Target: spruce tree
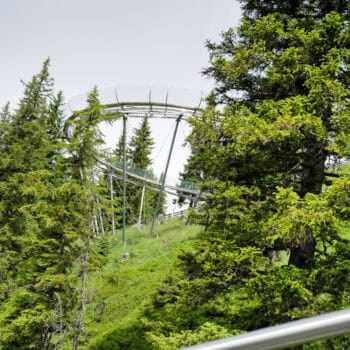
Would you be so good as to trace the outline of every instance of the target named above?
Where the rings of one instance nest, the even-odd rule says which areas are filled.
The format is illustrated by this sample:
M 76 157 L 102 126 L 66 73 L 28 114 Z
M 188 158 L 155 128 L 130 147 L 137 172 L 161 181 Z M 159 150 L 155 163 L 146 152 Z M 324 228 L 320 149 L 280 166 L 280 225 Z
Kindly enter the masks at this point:
M 135 130 L 129 144 L 129 160 L 133 167 L 140 169 L 140 176 L 150 177 L 153 173 L 151 167 L 152 162 L 151 157 L 154 142 L 151 136 L 151 131 L 148 118 L 146 116 Z M 138 180 L 136 186 L 130 185 L 128 189 L 130 194 L 128 195 L 130 204 L 134 210 L 134 216 L 137 218 L 139 214 L 141 202 L 140 201 L 142 190 L 142 186 L 145 184 Z M 157 197 L 155 192 L 147 189 L 145 189 L 144 196 L 144 220 L 149 221 L 153 214 L 153 210 Z
M 80 338 L 83 328 L 83 319 L 86 300 L 86 286 L 88 275 L 91 251 L 92 239 L 100 233 L 99 229 L 103 223 L 98 221 L 99 211 L 99 197 L 95 172 L 96 165 L 98 160 L 101 156 L 101 147 L 104 143 L 99 125 L 102 121 L 108 121 L 114 117 L 102 114 L 102 107 L 100 103 L 98 90 L 95 86 L 87 97 L 87 108 L 82 111 L 74 113 L 66 123 L 66 128 L 71 134 L 69 140 L 70 156 L 68 160 L 72 178 L 78 182 L 84 194 L 84 199 L 85 205 L 80 213 L 82 216 L 80 236 L 82 243 L 80 253 L 80 272 L 81 280 L 79 298 L 73 333 L 72 349 L 77 349 L 79 344 Z
M 160 343 L 164 335 L 181 340 L 185 330 L 192 332 L 211 321 L 211 328 L 222 327 L 231 334 L 260 328 L 349 306 L 350 249 L 346 235 L 348 225 L 349 177 L 335 171 L 349 156 L 349 45 L 350 41 L 349 8 L 347 1 L 322 2 L 318 1 L 241 1 L 245 13 L 239 28 L 224 31 L 221 43 L 207 43 L 211 57 L 211 64 L 204 73 L 215 79 L 216 86 L 209 100 L 209 108 L 199 117 L 192 120 L 193 130 L 190 140 L 194 156 L 189 167 L 202 172 L 200 184 L 207 197 L 196 219 L 207 227 L 194 250 L 182 255 L 185 278 L 181 281 L 171 281 L 162 287 L 162 291 L 156 299 L 154 312 L 150 319 L 156 322 L 158 329 L 153 332 L 152 340 Z M 317 343 L 320 349 L 349 347 L 349 340 L 345 337 Z
M 118 142 L 114 152 L 116 160 L 120 163 L 123 161 L 124 148 L 123 141 L 123 135 L 121 135 L 118 140 Z M 129 152 L 127 150 L 127 156 Z
M 126 150 L 127 156 L 127 166 L 131 172 L 135 172 L 137 176 L 153 177 L 153 173 L 151 167 L 152 162 L 151 155 L 154 142 L 151 135 L 151 131 L 148 118 L 146 116 L 135 130 L 134 128 L 132 136 Z M 140 180 L 131 179 L 135 182 L 135 184 L 127 183 L 127 222 L 130 224 L 136 222 L 139 215 L 142 186 L 147 185 Z M 145 192 L 144 214 L 142 215 L 146 221 L 152 217 L 156 199 L 156 194 L 153 190 L 146 189 Z M 119 165 L 121 165 L 123 160 L 123 140 L 121 136 L 119 140 L 115 153 L 118 160 Z M 117 197 L 121 197 L 121 181 L 114 187 L 119 188 Z
M 64 167 L 64 149 L 61 133 L 58 126 L 61 122 L 62 94 L 55 95 L 53 91 L 53 82 L 49 72 L 49 60 L 46 60 L 39 74 L 35 75 L 31 81 L 25 84 L 25 91 L 18 108 L 13 114 L 6 113 L 6 118 L 2 120 L 1 141 L 0 182 L 1 201 L 0 230 L 1 243 L 0 254 L 1 268 L 0 315 L 0 349 L 48 349 L 62 345 L 64 335 L 69 327 L 70 313 L 74 291 L 69 275 L 76 257 L 76 243 L 81 220 L 78 209 L 84 203 L 79 186 L 69 180 Z
M 151 132 L 149 124 L 148 118 L 144 117 L 142 121 L 138 128 L 135 129 L 132 137 L 129 144 L 129 157 L 131 165 L 137 168 L 143 169 L 145 170 L 149 168 L 152 162 L 150 157 L 151 155 L 154 142 L 151 136 Z

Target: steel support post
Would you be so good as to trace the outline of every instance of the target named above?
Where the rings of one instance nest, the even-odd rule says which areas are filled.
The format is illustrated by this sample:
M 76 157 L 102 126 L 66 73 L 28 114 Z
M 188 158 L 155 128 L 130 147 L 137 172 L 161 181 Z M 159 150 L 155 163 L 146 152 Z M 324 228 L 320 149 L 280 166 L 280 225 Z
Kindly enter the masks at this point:
M 110 191 L 111 207 L 111 220 L 112 230 L 112 234 L 115 235 L 115 226 L 114 209 L 114 194 L 113 183 L 113 179 L 112 174 L 109 174 L 110 187 Z
M 154 213 L 150 231 L 150 237 L 153 237 L 154 232 L 154 228 L 155 222 L 157 218 L 160 206 L 160 204 L 164 190 L 166 178 L 171 157 L 172 156 L 173 148 L 175 141 L 179 124 L 183 116 L 181 113 L 176 120 L 175 130 L 174 131 L 170 149 L 169 152 L 165 170 L 163 176 L 161 183 L 161 186 L 157 201 L 156 206 Z
M 123 207 L 122 226 L 123 226 L 122 231 L 122 239 L 124 250 L 126 246 L 126 130 L 127 115 L 123 115 Z
M 142 216 L 142 212 L 144 205 L 145 186 L 146 185 L 143 185 L 142 190 L 140 205 L 139 214 L 138 225 L 138 229 L 140 232 L 141 224 Z

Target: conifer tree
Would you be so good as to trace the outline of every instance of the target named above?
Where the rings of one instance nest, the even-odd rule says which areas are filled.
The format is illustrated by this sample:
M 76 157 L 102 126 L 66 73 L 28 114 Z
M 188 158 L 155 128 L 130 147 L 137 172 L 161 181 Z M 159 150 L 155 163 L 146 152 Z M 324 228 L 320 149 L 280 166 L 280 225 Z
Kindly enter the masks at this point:
M 91 248 L 93 244 L 93 238 L 103 231 L 101 231 L 102 220 L 99 221 L 101 207 L 104 201 L 100 196 L 98 185 L 98 175 L 95 170 L 98 159 L 102 157 L 101 151 L 101 147 L 104 143 L 99 126 L 102 121 L 110 122 L 119 117 L 118 115 L 111 115 L 102 113 L 102 106 L 99 100 L 99 93 L 95 86 L 87 97 L 87 108 L 82 111 L 74 113 L 72 117 L 66 121 L 66 131 L 70 134 L 69 141 L 69 147 L 70 155 L 68 162 L 72 178 L 80 184 L 81 189 L 84 194 L 84 204 L 80 208 L 81 221 L 79 235 L 82 242 L 80 253 L 80 259 L 81 263 L 80 270 L 81 283 L 76 318 L 74 325 L 72 347 L 74 350 L 78 348 L 80 338 L 83 328 L 83 319 L 86 300 L 86 284 L 88 276 Z
M 114 152 L 115 153 L 115 157 L 118 162 L 122 162 L 123 160 L 124 149 L 123 140 L 123 135 L 121 135 L 118 140 L 118 142 L 116 148 Z M 127 150 L 127 154 L 128 156 L 128 152 Z
M 0 349 L 51 349 L 54 345 L 57 349 L 62 345 L 63 337 L 69 326 L 74 290 L 68 275 L 76 257 L 76 243 L 81 220 L 79 209 L 83 202 L 80 189 L 74 182 L 70 182 L 65 171 L 63 156 L 64 150 L 59 127 L 61 116 L 62 94 L 55 95 L 53 91 L 53 82 L 49 74 L 49 60 L 45 60 L 41 71 L 25 86 L 24 96 L 19 103 L 19 108 L 13 113 L 6 113 L 1 126 L 0 195 L 1 199 L 0 232 L 1 241 L 0 258 L 1 263 L 0 320 Z
M 71 154 L 70 163 L 70 168 L 74 179 L 79 182 L 84 193 L 86 205 L 83 215 L 83 228 L 81 237 L 83 242 L 81 253 L 81 285 L 76 319 L 74 327 L 72 347 L 74 350 L 78 348 L 79 338 L 83 328 L 83 317 L 86 300 L 86 283 L 88 276 L 88 271 L 91 241 L 95 233 L 98 234 L 94 222 L 97 215 L 96 188 L 94 174 L 94 168 L 100 155 L 99 147 L 103 144 L 102 135 L 97 125 L 102 121 L 102 111 L 97 88 L 96 87 L 88 94 L 87 101 L 88 107 L 84 110 L 80 112 L 76 112 L 67 123 L 72 132 L 70 139 L 70 150 Z
M 151 136 L 151 132 L 149 124 L 148 118 L 144 117 L 142 121 L 138 128 L 134 129 L 134 134 L 130 140 L 128 154 L 129 152 L 129 158 L 132 166 L 145 170 L 149 168 L 152 162 L 151 158 L 150 158 L 154 142 Z
M 128 153 L 129 161 L 132 165 L 134 167 L 141 170 L 140 175 L 148 177 L 152 174 L 151 163 L 152 165 L 151 155 L 154 143 L 154 142 L 151 136 L 151 131 L 148 118 L 144 117 L 139 127 L 134 130 L 134 133 L 129 143 L 129 148 Z M 130 205 L 133 209 L 133 217 L 138 218 L 141 203 L 140 202 L 142 191 L 143 182 L 137 181 L 137 185 L 128 185 L 128 200 Z M 143 213 L 144 211 L 144 220 L 148 221 L 152 217 L 156 199 L 156 192 L 146 189 L 145 188 L 144 195 L 145 200 L 143 204 L 144 206 Z
M 205 73 L 216 80 L 216 86 L 209 100 L 209 108 L 198 118 L 192 120 L 193 130 L 190 140 L 193 151 L 192 165 L 194 172 L 202 171 L 201 187 L 207 196 L 197 219 L 207 227 L 194 251 L 182 255 L 185 278 L 180 282 L 175 280 L 164 285 L 155 303 L 154 318 L 159 329 L 152 334 L 159 343 L 164 335 L 176 339 L 212 321 L 212 328 L 220 327 L 232 334 L 268 326 L 349 306 L 349 276 L 350 256 L 349 243 L 344 234 L 348 228 L 349 177 L 335 171 L 338 162 L 349 159 L 349 45 L 350 41 L 349 6 L 347 1 L 243 1 L 244 16 L 239 27 L 225 31 L 221 43 L 208 43 L 212 63 Z M 349 347 L 349 339 L 344 337 L 317 343 L 320 349 Z M 215 109 L 216 104 L 223 106 L 223 112 Z
M 153 173 L 151 167 L 152 162 L 151 155 L 154 142 L 151 136 L 151 131 L 148 119 L 146 116 L 137 128 L 133 129 L 133 134 L 127 146 L 127 166 L 130 167 L 130 170 L 136 172 L 140 176 L 152 177 Z M 127 222 L 130 224 L 135 223 L 139 215 L 139 213 L 141 202 L 140 202 L 143 184 L 142 181 L 133 179 L 136 184 L 127 183 Z M 153 214 L 153 209 L 156 199 L 156 192 L 146 189 L 144 198 L 145 200 L 143 212 L 144 212 L 143 216 L 145 220 L 149 220 Z M 120 136 L 116 150 L 116 158 L 118 159 L 119 165 L 123 160 L 123 140 Z M 121 181 L 115 187 L 119 188 L 118 197 L 122 196 L 120 187 Z

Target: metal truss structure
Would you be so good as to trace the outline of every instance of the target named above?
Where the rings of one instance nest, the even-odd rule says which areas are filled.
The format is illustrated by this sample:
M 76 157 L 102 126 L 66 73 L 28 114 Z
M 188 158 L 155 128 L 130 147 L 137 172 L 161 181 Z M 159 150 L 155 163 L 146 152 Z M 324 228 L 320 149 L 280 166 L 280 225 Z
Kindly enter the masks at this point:
M 155 184 L 152 180 L 127 171 L 126 156 L 126 147 L 127 131 L 126 122 L 128 118 L 146 118 L 171 119 L 175 120 L 175 129 L 172 137 L 171 144 L 161 182 L 156 184 L 160 186 L 156 207 L 154 211 L 150 232 L 150 238 L 154 233 L 154 227 L 160 208 L 161 199 L 164 192 L 168 189 L 199 196 L 201 191 L 173 186 L 166 183 L 168 170 L 172 155 L 175 141 L 180 122 L 196 116 L 201 112 L 204 94 L 182 89 L 166 88 L 157 86 L 155 87 L 117 87 L 113 88 L 114 94 L 113 98 L 114 102 L 111 103 L 111 91 L 102 94 L 101 104 L 103 105 L 103 113 L 121 115 L 123 120 L 123 169 L 118 168 L 102 159 L 96 160 L 102 165 L 106 167 L 110 173 L 115 172 L 123 174 L 123 245 L 126 246 L 126 183 L 129 181 L 127 177 L 143 181 L 144 183 Z M 70 110 L 74 104 L 74 98 L 68 103 Z M 84 110 L 84 104 L 73 110 Z M 192 100 L 187 99 L 189 95 L 192 95 Z M 86 95 L 83 95 L 83 101 L 86 101 Z M 135 97 L 135 91 L 139 94 Z M 188 101 L 181 101 L 181 98 Z M 196 97 L 193 98 L 195 92 Z

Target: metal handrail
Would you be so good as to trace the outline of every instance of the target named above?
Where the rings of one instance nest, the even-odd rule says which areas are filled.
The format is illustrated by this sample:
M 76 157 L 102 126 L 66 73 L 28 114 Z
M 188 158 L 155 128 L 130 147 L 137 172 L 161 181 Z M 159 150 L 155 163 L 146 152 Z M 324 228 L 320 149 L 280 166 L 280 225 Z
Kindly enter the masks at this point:
M 227 338 L 184 348 L 183 350 L 264 350 L 281 349 L 286 347 L 298 345 L 350 332 L 350 309 L 338 311 L 300 320 L 294 321 L 281 325 L 266 328 Z
M 196 195 L 200 195 L 200 190 L 196 190 L 184 188 L 177 187 L 172 185 L 166 184 L 165 186 L 166 188 L 180 192 L 188 193 Z M 131 177 L 134 178 L 138 179 L 151 184 L 159 186 L 160 182 L 156 180 L 153 180 L 149 178 L 140 176 L 135 174 L 128 171 L 126 171 L 126 174 Z M 122 173 L 122 169 L 119 168 L 110 163 L 107 162 L 101 159 L 96 159 L 98 163 L 99 163 L 105 166 L 110 169 L 115 170 Z

